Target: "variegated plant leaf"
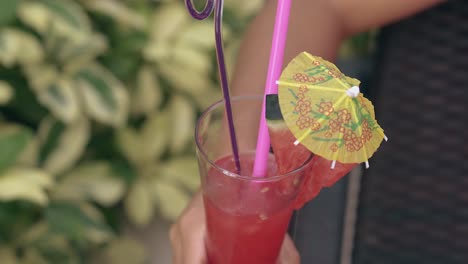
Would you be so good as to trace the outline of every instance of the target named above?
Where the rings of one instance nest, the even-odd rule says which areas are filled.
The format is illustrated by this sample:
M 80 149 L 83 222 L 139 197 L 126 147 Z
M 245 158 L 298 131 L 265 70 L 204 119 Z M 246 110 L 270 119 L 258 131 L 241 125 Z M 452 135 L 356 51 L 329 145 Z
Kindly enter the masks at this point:
M 149 224 L 154 214 L 154 203 L 152 197 L 151 191 L 151 187 L 145 179 L 140 178 L 136 180 L 130 188 L 129 192 L 127 196 L 124 201 L 124 206 L 126 214 L 133 224 L 139 227 L 145 226 Z
M 15 249 L 13 248 L 6 247 L 2 246 L 1 248 L 0 246 L 0 263 L 5 264 L 19 264 L 18 261 L 18 259 L 15 252 Z
M 19 155 L 15 162 L 16 166 L 36 167 L 38 163 L 39 159 L 39 144 L 40 144 L 39 140 L 36 136 L 32 136 L 27 144 L 23 150 Z
M 37 64 L 33 65 L 28 65 L 24 67 L 24 71 L 29 82 L 31 88 L 38 94 L 46 90 L 47 90 L 48 86 L 52 84 L 61 78 L 61 74 L 58 70 L 56 66 L 49 64 Z
M 173 53 L 171 60 L 174 64 L 179 65 L 184 69 L 188 71 L 192 71 L 203 76 L 209 76 L 211 73 L 213 68 L 211 59 L 209 53 L 204 51 L 200 49 L 196 49 L 189 44 L 184 43 L 184 44 L 175 45 L 172 51 Z
M 55 117 L 65 123 L 72 123 L 76 121 L 81 115 L 79 99 L 75 88 L 70 80 L 60 79 L 55 82 L 48 85 L 44 88 L 39 89 L 35 89 L 37 95 L 40 103 L 47 107 L 52 113 Z
M 79 202 L 79 204 L 78 205 L 82 212 L 86 215 L 91 219 L 96 222 L 105 222 L 105 218 L 101 211 L 94 205 L 89 202 Z
M 143 149 L 141 138 L 140 140 L 140 135 L 137 130 L 131 127 L 126 127 L 117 129 L 116 138 L 116 142 L 119 149 L 128 161 L 129 160 L 132 164 L 136 165 L 140 164 L 143 159 L 142 156 L 142 147 Z
M 24 253 L 25 254 L 21 257 L 20 264 L 49 264 L 48 262 L 42 254 L 35 248 L 30 247 L 30 248 L 25 249 Z
M 104 230 L 96 228 L 90 227 L 85 230 L 86 237 L 89 242 L 92 243 L 98 244 L 102 244 L 106 243 L 110 241 L 114 238 L 114 235 L 110 232 L 108 230 Z
M 199 48 L 205 50 L 213 50 L 215 46 L 214 29 L 214 22 L 210 21 L 201 21 L 199 22 L 189 24 L 182 29 L 181 28 L 180 32 L 177 37 L 177 44 L 182 44 L 191 45 L 195 48 Z
M 103 206 L 108 207 L 115 205 L 119 201 L 121 200 L 125 192 L 125 184 L 121 179 L 113 175 L 113 172 L 110 164 L 106 162 L 89 162 L 91 163 L 86 163 L 72 170 L 70 173 L 66 174 L 53 190 L 52 194 L 55 199 L 81 201 L 91 200 Z
M 149 115 L 139 130 L 129 127 L 117 129 L 116 140 L 117 145 L 124 156 L 134 165 L 141 167 L 156 161 L 166 150 L 173 135 L 184 141 L 175 145 L 176 151 L 185 146 L 183 142 L 187 141 L 182 133 L 173 133 L 172 128 L 173 127 L 181 124 L 174 124 L 172 116 L 180 113 L 176 110 L 174 114 L 169 111 L 163 111 L 161 112 L 154 112 Z M 182 111 L 184 111 L 184 105 L 182 105 Z
M 18 15 L 22 22 L 28 25 L 43 35 L 46 35 L 52 31 L 56 34 L 62 35 L 68 38 L 74 38 L 81 37 L 81 34 L 86 34 L 91 32 L 91 24 L 84 10 L 76 2 L 69 0 L 43 0 L 41 1 L 25 0 L 20 3 L 18 10 Z
M 195 94 L 193 94 L 193 98 L 196 102 L 197 106 L 200 110 L 204 110 L 209 106 L 218 101 L 222 99 L 222 92 L 220 88 L 212 88 L 210 89 L 206 89 L 208 90 Z
M 133 10 L 120 1 L 112 0 L 101 0 L 97 1 L 93 0 L 87 0 L 81 2 L 89 9 L 96 12 L 106 15 L 112 18 L 119 23 L 125 26 L 129 26 L 135 29 L 140 30 L 145 30 L 146 26 L 146 21 L 144 16 Z
M 6 104 L 13 98 L 14 94 L 14 90 L 12 86 L 8 83 L 4 81 L 0 80 L 0 105 L 2 105 Z
M 181 65 L 174 63 L 161 63 L 158 67 L 162 75 L 174 88 L 187 93 L 191 95 L 194 94 L 198 94 L 210 89 L 214 85 L 211 80 L 209 75 L 203 75 L 190 70 L 190 68 L 185 67 Z
M 187 145 L 187 144 L 193 140 L 193 132 L 195 125 L 195 110 L 193 106 L 185 97 L 176 95 L 171 100 L 169 106 L 169 110 L 171 114 L 171 126 L 172 136 L 170 142 L 170 148 L 173 153 L 177 153 L 183 150 Z
M 160 165 L 159 161 L 155 161 L 157 162 L 148 163 L 144 164 L 143 165 L 139 167 L 139 176 L 144 178 L 149 181 L 150 181 L 154 178 L 155 178 L 159 177 Z
M 105 124 L 115 126 L 120 126 L 125 123 L 128 114 L 129 106 L 129 96 L 127 91 L 124 86 L 113 74 L 103 67 L 97 64 L 94 64 L 82 69 L 76 74 L 75 79 L 76 85 L 82 96 L 87 113 L 93 118 L 98 121 Z
M 82 209 L 80 204 L 62 201 L 52 201 L 44 213 L 45 218 L 49 227 L 49 231 L 47 235 L 52 234 L 56 234 L 69 240 L 83 243 L 96 242 L 100 242 L 96 240 L 104 239 L 105 233 L 111 232 L 109 227 L 104 222 L 94 219 L 86 214 Z M 101 233 L 97 236 L 96 236 L 97 232 Z
M 0 173 L 4 171 L 9 167 L 16 162 L 18 158 L 21 154 L 26 148 L 28 144 L 32 137 L 32 134 L 30 130 L 24 127 L 14 124 L 6 123 L 4 124 L 0 124 Z
M 265 0 L 227 0 L 225 3 L 225 8 L 226 8 L 233 12 L 238 16 L 236 17 L 242 18 L 244 19 L 252 16 L 261 9 L 265 2 Z
M 133 114 L 148 114 L 155 111 L 160 107 L 163 97 L 159 79 L 154 70 L 149 66 L 147 65 L 140 68 L 137 77 L 137 85 L 135 90 L 132 96 L 132 102 L 131 106 Z
M 64 253 L 71 253 L 69 250 L 71 249 L 65 237 L 57 234 L 53 234 L 49 225 L 46 220 L 41 220 L 27 229 L 16 239 L 16 243 L 18 247 L 25 249 L 25 251 L 21 258 L 20 264 L 47 264 L 51 262 L 45 257 L 47 256 L 42 254 L 44 250 L 48 251 L 52 250 L 57 253 L 63 254 Z
M 37 245 L 38 250 L 45 253 L 49 252 L 53 254 L 52 256 L 48 254 L 44 254 L 42 255 L 46 260 L 48 264 L 53 263 L 58 263 L 54 262 L 54 256 L 59 256 L 59 263 L 74 264 L 81 264 L 80 258 L 77 251 L 73 249 L 72 243 L 67 237 L 61 234 L 55 233 L 48 233 L 43 237 Z
M 35 36 L 29 33 L 19 30 L 12 28 L 4 28 L 0 30 L 0 64 L 1 64 L 7 67 L 11 67 L 17 64 L 23 65 L 27 65 L 36 64 L 43 60 L 44 54 L 43 48 L 40 43 Z
M 175 40 L 176 45 L 188 46 L 192 46 L 193 48 L 200 49 L 206 52 L 214 52 L 215 44 L 214 25 L 214 21 L 203 20 L 205 21 L 199 21 L 195 23 L 186 24 L 180 31 Z M 222 31 L 224 43 L 230 43 L 233 34 L 229 26 L 226 24 Z
M 154 12 L 150 27 L 151 31 L 151 38 L 155 41 L 167 41 L 177 35 L 183 27 L 190 22 L 190 18 L 187 14 L 186 8 L 184 6 L 181 1 L 173 2 L 172 3 L 164 4 Z
M 68 41 L 59 49 L 59 53 L 56 55 L 58 60 L 63 66 L 64 72 L 71 75 L 81 69 L 86 68 L 88 64 L 92 63 L 96 58 L 98 56 L 102 54 L 107 50 L 108 46 L 107 40 L 104 35 L 96 33 L 91 33 L 85 35 L 81 38 Z
M 166 180 L 155 178 L 152 184 L 152 193 L 154 198 L 158 205 L 161 215 L 165 218 L 169 220 L 175 220 L 180 214 L 189 202 L 189 196 L 183 189 L 172 183 Z
M 72 167 L 76 163 L 83 153 L 90 137 L 90 125 L 88 120 L 81 118 L 72 124 L 66 125 L 58 121 L 51 118 L 46 118 L 41 124 L 39 130 L 39 137 L 41 142 L 40 163 L 45 170 L 55 175 L 59 174 Z
M 15 20 L 17 7 L 20 0 L 11 0 L 7 1 L 0 1 L 0 26 L 8 25 L 9 24 Z
M 148 118 L 141 129 L 140 138 L 141 153 L 142 163 L 149 163 L 153 162 L 161 156 L 167 148 L 172 131 L 169 130 L 171 125 L 171 117 L 169 112 L 166 111 L 162 112 L 155 112 L 148 116 Z
M 146 60 L 152 62 L 156 63 L 160 63 L 171 58 L 173 51 L 172 43 L 165 41 L 163 41 L 153 40 L 147 43 L 149 44 L 145 46 L 143 50 L 143 55 Z
M 101 244 L 109 242 L 116 236 L 108 229 L 98 228 L 94 228 L 94 226 L 89 226 L 91 227 L 86 228 L 86 235 L 88 240 L 93 243 Z M 104 225 L 105 221 L 104 217 L 101 211 L 91 204 L 86 202 L 80 202 L 79 206 L 82 212 L 96 223 L 99 223 L 100 225 Z
M 198 189 L 200 185 L 198 170 L 198 165 L 195 156 L 191 155 L 189 156 L 175 157 L 162 164 L 159 173 L 165 180 L 172 182 L 185 187 L 189 190 L 194 191 Z
M 47 189 L 51 187 L 53 182 L 51 178 L 50 174 L 38 169 L 18 168 L 11 168 L 0 175 L 0 200 L 4 201 L 19 200 L 26 200 L 39 205 L 46 205 L 48 202 Z
M 111 264 L 142 264 L 147 263 L 148 259 L 147 253 L 143 245 L 139 242 L 133 239 L 126 237 L 122 237 L 113 241 L 94 259 L 92 263 L 95 264 L 107 263 Z
M 18 246 L 25 247 L 35 243 L 49 232 L 49 227 L 46 221 L 40 220 L 40 221 L 34 224 L 23 231 L 17 239 Z

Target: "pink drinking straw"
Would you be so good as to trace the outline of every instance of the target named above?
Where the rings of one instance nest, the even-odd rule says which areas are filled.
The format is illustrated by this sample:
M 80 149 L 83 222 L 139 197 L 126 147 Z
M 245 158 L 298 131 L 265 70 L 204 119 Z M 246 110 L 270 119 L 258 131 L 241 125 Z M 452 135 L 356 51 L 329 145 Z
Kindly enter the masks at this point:
M 267 94 L 278 94 L 278 88 L 276 82 L 280 78 L 283 62 L 284 52 L 287 36 L 289 17 L 291 5 L 291 0 L 278 0 L 275 24 L 272 42 L 268 72 L 267 76 L 262 109 L 260 120 L 259 133 L 258 133 L 256 153 L 253 174 L 256 177 L 265 177 L 267 170 L 268 156 L 270 145 L 270 140 L 267 126 L 265 118 L 265 98 Z

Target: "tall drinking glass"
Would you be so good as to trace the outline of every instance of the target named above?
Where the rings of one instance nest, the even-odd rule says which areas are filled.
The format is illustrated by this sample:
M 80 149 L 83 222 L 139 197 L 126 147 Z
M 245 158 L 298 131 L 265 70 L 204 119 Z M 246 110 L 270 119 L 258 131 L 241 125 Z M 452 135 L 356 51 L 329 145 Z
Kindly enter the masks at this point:
M 213 264 L 275 264 L 284 238 L 293 209 L 293 205 L 305 175 L 311 166 L 311 157 L 307 157 L 301 166 L 284 175 L 278 175 L 274 155 L 269 156 L 268 173 L 266 177 L 252 177 L 259 120 L 259 115 L 262 105 L 262 97 L 233 97 L 232 102 L 235 128 L 238 138 L 241 166 L 241 171 L 236 171 L 236 167 L 231 153 L 228 129 L 223 101 L 215 103 L 205 111 L 197 122 L 196 135 L 197 154 L 199 165 L 206 216 L 207 226 L 206 248 L 208 255 L 208 263 Z

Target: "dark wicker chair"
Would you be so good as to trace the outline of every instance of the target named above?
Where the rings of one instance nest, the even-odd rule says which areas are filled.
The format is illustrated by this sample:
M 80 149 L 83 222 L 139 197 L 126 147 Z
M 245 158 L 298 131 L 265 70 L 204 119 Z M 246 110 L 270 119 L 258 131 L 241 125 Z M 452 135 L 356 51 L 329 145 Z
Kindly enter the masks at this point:
M 390 139 L 371 160 L 371 168 L 364 172 L 359 192 L 355 196 L 359 198 L 356 214 L 356 222 L 342 221 L 353 219 L 348 216 L 343 217 L 346 200 L 346 181 L 326 192 L 300 214 L 298 229 L 296 242 L 303 256 L 303 263 L 321 264 L 347 263 L 366 264 L 463 264 L 468 263 L 468 0 L 458 0 L 445 3 L 411 18 L 385 28 L 380 33 L 373 77 L 368 84 L 371 99 L 375 102 L 378 119 Z M 353 245 L 351 257 L 343 256 L 343 245 L 348 248 L 350 241 Z M 344 233 L 349 233 L 349 227 L 354 231 L 354 238 L 342 240 Z M 309 213 L 311 221 L 303 219 Z
M 365 172 L 361 188 L 355 247 L 354 263 L 431 264 L 468 263 L 468 35 L 468 0 L 452 1 L 385 29 L 380 38 L 380 52 L 377 59 L 378 74 L 370 86 L 378 88 L 372 96 L 376 104 L 379 119 L 390 139 L 389 143 L 384 145 L 372 161 L 372 168 Z

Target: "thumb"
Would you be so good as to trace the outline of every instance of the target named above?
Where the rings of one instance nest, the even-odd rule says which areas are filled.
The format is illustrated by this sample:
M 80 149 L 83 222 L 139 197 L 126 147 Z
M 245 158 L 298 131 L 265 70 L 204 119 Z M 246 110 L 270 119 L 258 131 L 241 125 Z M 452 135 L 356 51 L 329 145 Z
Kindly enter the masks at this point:
M 289 236 L 290 235 L 286 235 L 281 248 L 278 261 L 278 264 L 300 264 L 300 257 L 299 253 L 296 248 L 293 241 L 292 240 Z
M 183 246 L 182 264 L 206 264 L 206 255 L 204 239 L 204 229 L 194 231 L 192 234 L 190 234 L 187 241 L 184 241 Z

